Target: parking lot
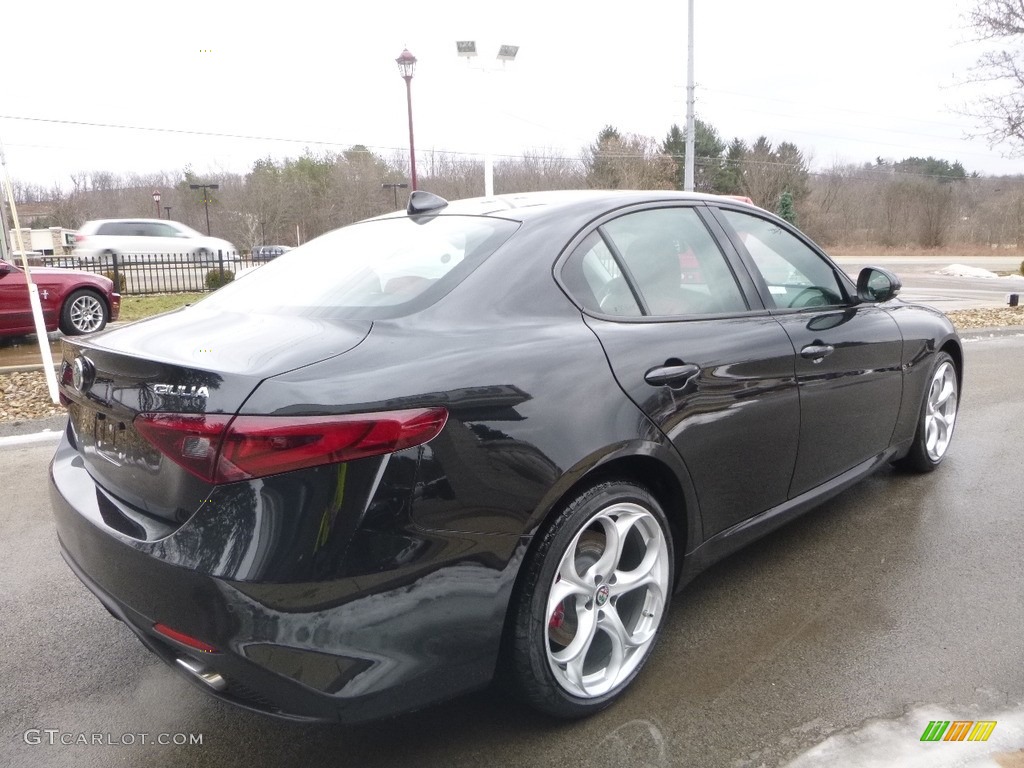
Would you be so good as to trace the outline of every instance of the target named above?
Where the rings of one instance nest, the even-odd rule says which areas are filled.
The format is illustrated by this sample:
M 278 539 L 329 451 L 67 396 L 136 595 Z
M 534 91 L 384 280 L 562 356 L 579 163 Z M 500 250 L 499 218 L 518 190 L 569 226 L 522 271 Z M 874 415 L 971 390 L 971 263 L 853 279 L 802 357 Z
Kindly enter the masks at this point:
M 1024 529 L 1019 476 L 1024 414 L 1019 385 L 1024 376 L 1024 336 L 1010 335 L 966 342 L 967 375 L 956 439 L 946 462 L 934 475 L 916 476 L 886 470 L 716 566 L 678 595 L 653 661 L 619 705 L 589 720 L 572 723 L 545 721 L 491 689 L 394 720 L 357 728 L 277 722 L 213 701 L 156 660 L 81 585 L 59 557 L 44 488 L 52 440 L 26 444 L 0 441 L 5 490 L 0 553 L 6 587 L 0 599 L 7 651 L 0 662 L 4 732 L 0 738 L 0 765 L 241 765 L 462 766 L 481 765 L 696 766 L 861 765 L 1020 765 L 1024 743 L 1024 603 L 1022 599 Z M 997 721 L 988 742 L 921 743 L 922 730 L 933 720 Z M 162 736 L 203 742 L 176 746 L 145 743 Z

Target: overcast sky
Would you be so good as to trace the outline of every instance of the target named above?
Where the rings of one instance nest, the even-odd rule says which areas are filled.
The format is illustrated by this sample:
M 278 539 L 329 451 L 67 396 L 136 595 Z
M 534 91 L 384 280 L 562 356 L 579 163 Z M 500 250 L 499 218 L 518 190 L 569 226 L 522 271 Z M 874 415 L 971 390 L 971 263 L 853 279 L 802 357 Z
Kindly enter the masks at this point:
M 685 124 L 686 1 L 613 3 L 522 0 L 506 3 L 395 0 L 330 4 L 305 0 L 273 3 L 75 1 L 5 2 L 0 17 L 6 71 L 1 75 L 0 130 L 12 178 L 48 186 L 80 171 L 148 172 L 181 170 L 245 172 L 257 157 L 295 157 L 306 149 L 339 151 L 359 142 L 388 157 L 408 147 L 405 88 L 394 61 L 406 45 L 420 60 L 412 86 L 417 156 L 422 174 L 433 150 L 480 153 L 516 155 L 532 149 L 576 156 L 606 124 L 662 140 L 672 123 Z M 1024 173 L 1024 162 L 1004 158 L 1005 149 L 967 138 L 978 126 L 956 112 L 974 93 L 963 82 L 980 51 L 963 19 L 971 0 L 860 0 L 848 3 L 814 1 L 695 0 L 697 115 L 717 128 L 724 139 L 792 141 L 810 156 L 815 169 L 841 162 L 934 155 L 985 174 Z M 456 56 L 457 39 L 476 39 L 483 61 L 490 62 L 502 42 L 520 46 L 518 59 L 504 71 L 484 74 Z

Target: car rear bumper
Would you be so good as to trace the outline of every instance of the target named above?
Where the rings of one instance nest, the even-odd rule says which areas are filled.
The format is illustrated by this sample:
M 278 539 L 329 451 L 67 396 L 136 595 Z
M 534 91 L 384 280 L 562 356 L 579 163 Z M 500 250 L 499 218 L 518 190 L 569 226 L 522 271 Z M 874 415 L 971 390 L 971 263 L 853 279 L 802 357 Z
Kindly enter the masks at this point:
M 51 498 L 62 555 L 80 580 L 159 657 L 208 694 L 250 710 L 288 719 L 360 722 L 405 712 L 486 685 L 495 670 L 505 609 L 526 540 L 511 536 L 423 535 L 432 554 L 411 568 L 301 582 L 246 581 L 222 577 L 183 565 L 200 543 L 189 540 L 187 525 L 157 542 L 134 541 L 106 523 L 111 521 L 110 498 L 91 478 L 65 435 L 51 465 Z M 216 654 L 197 650 L 156 632 L 157 622 L 217 648 Z M 170 562 L 173 551 L 180 555 L 178 564 Z

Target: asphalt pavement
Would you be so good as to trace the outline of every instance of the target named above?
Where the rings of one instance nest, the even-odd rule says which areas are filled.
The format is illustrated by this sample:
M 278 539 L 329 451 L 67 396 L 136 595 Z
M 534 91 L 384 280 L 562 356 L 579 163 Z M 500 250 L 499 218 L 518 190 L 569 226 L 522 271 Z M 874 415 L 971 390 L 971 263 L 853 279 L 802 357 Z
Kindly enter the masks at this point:
M 492 689 L 417 713 L 363 727 L 283 723 L 233 708 L 205 696 L 149 654 L 80 584 L 59 557 L 46 492 L 46 466 L 54 442 L 19 443 L 0 437 L 3 486 L 0 508 L 0 621 L 4 639 L 0 670 L 0 766 L 27 766 L 342 766 L 703 766 L 746 768 L 833 766 L 1019 766 L 1024 764 L 1024 508 L 1021 477 L 1024 436 L 1024 335 L 968 340 L 966 384 L 955 439 L 945 462 L 934 475 L 908 475 L 887 469 L 714 567 L 677 595 L 652 662 L 617 706 L 583 722 L 560 723 L 533 714 Z M 921 736 L 932 720 L 995 722 L 988 742 L 921 742 Z

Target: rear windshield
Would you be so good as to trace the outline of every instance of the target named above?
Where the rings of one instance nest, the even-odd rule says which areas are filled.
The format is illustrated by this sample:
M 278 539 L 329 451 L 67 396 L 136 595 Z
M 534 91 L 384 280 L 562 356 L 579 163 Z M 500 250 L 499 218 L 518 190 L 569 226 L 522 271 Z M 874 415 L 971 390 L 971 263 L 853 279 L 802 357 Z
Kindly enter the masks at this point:
M 286 253 L 223 287 L 200 303 L 203 308 L 230 311 L 301 315 L 311 317 L 380 319 L 399 316 L 426 307 L 448 292 L 512 235 L 519 225 L 515 222 L 491 217 L 457 216 L 437 216 L 426 219 L 398 218 L 362 222 L 326 234 Z

